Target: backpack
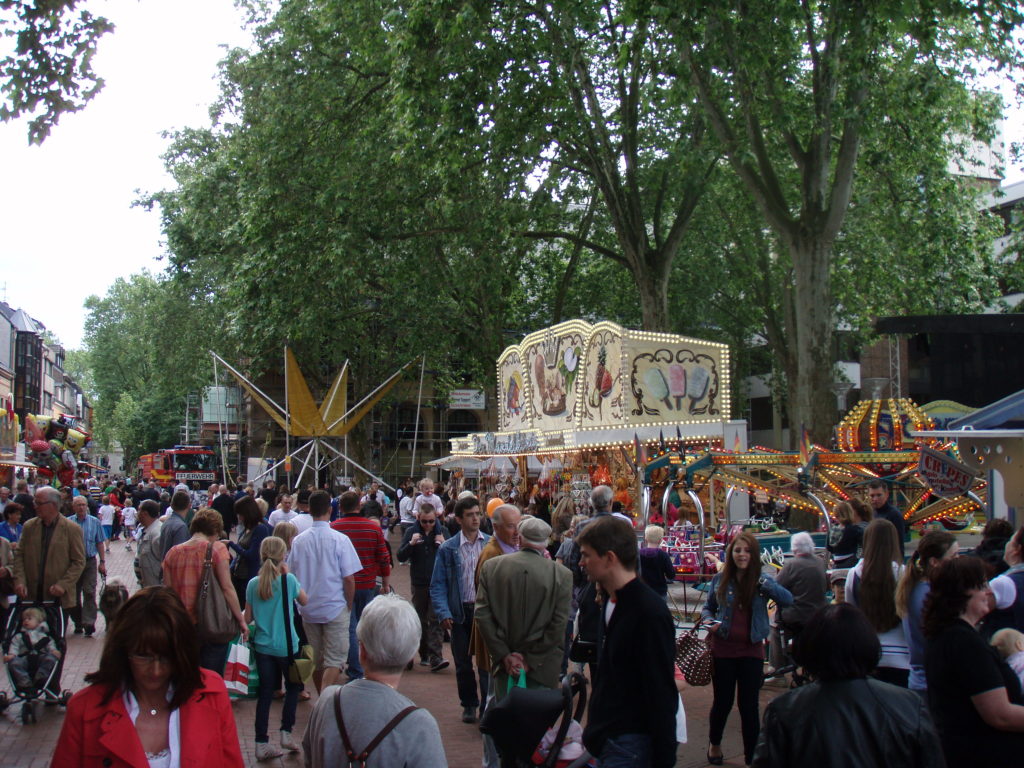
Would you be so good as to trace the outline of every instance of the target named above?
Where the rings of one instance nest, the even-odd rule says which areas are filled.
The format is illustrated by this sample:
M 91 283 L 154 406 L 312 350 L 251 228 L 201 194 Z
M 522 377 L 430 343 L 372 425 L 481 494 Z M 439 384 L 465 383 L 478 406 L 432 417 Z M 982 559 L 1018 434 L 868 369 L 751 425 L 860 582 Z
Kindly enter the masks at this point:
M 341 705 L 341 697 L 342 691 L 340 687 L 334 698 L 334 709 L 337 727 L 341 736 L 347 759 L 346 768 L 366 768 L 366 762 L 369 756 L 391 731 L 404 719 L 410 714 L 420 708 L 415 706 L 409 706 L 397 713 L 357 755 L 353 748 L 345 725 Z

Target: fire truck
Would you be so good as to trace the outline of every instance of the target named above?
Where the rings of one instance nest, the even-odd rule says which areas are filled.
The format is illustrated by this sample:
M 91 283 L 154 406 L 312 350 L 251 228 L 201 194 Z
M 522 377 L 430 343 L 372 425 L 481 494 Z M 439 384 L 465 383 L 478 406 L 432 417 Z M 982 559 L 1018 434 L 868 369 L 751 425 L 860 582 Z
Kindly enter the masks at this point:
M 172 448 L 159 450 L 154 453 L 142 455 L 138 460 L 136 466 L 136 475 L 143 481 L 154 480 L 161 487 L 172 487 L 181 482 L 191 485 L 192 481 L 198 481 L 203 486 L 219 481 L 219 474 L 217 470 L 215 453 L 211 448 L 204 446 L 177 445 Z

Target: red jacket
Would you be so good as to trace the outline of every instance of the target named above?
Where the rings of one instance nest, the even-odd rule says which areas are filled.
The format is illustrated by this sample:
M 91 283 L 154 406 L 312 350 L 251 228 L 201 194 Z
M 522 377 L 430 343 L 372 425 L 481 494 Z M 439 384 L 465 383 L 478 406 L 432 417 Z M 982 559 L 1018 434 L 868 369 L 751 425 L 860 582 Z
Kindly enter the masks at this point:
M 125 709 L 122 695 L 113 695 L 106 704 L 101 703 L 105 690 L 96 684 L 77 692 L 69 702 L 51 768 L 148 768 L 148 762 L 132 722 Z M 180 768 L 244 768 L 230 700 L 222 679 L 214 673 L 202 669 L 202 685 L 180 709 Z

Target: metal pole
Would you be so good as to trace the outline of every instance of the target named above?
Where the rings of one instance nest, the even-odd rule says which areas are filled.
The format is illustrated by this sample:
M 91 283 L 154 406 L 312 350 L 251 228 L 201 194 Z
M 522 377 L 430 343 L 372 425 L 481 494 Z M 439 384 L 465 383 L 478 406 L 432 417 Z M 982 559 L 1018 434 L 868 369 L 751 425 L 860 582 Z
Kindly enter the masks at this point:
M 271 405 L 279 411 L 282 415 L 287 416 L 287 412 L 277 403 L 264 392 L 257 387 L 246 377 L 238 371 L 221 357 L 214 352 L 210 351 L 211 355 L 238 378 L 246 383 L 255 392 L 261 396 Z
M 831 529 L 832 525 L 826 508 L 822 501 L 814 494 L 810 492 L 805 492 L 804 496 L 812 501 L 819 509 L 824 519 L 826 536 L 831 533 Z
M 287 351 L 287 344 L 284 348 L 284 351 L 285 397 L 286 439 L 286 447 L 285 460 L 287 484 L 290 493 L 292 491 L 291 474 L 290 447 L 290 431 L 291 427 L 288 380 Z
M 421 370 L 417 403 L 416 415 L 414 427 L 414 437 L 412 449 L 412 453 L 410 467 L 410 476 L 416 476 L 415 467 L 415 463 L 418 438 L 418 430 L 420 418 L 420 414 L 422 395 L 423 382 L 425 367 L 425 354 L 421 359 Z
M 221 414 L 218 412 L 218 428 L 222 470 L 223 476 L 222 481 L 227 484 L 228 478 L 228 473 L 226 461 L 226 453 L 224 443 L 224 431 L 221 420 Z M 215 388 L 220 394 L 219 378 L 216 358 L 213 361 L 215 384 Z M 226 418 L 227 402 L 226 389 L 225 387 L 223 403 Z
M 365 472 L 370 477 L 380 483 L 381 485 L 394 491 L 396 490 L 394 487 L 387 483 L 381 478 L 375 475 L 375 473 L 359 464 L 345 455 L 329 444 L 324 443 L 324 446 L 335 453 L 340 458 L 344 458 L 351 463 L 357 468 Z
M 703 570 L 705 554 L 705 534 L 704 511 L 703 506 L 698 495 L 691 489 L 687 489 L 687 493 L 697 509 L 699 518 L 699 542 L 698 573 Z

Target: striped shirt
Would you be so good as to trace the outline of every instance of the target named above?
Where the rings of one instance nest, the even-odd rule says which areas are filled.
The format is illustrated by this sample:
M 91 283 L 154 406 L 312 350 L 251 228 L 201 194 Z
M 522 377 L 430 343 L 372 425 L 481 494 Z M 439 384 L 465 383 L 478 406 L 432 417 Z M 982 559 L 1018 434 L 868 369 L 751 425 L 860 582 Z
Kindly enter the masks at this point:
M 96 557 L 98 551 L 97 547 L 103 543 L 106 539 L 103 529 L 98 519 L 91 515 L 87 514 L 82 519 L 76 514 L 70 518 L 82 528 L 85 546 L 85 556 L 88 558 Z
M 459 548 L 461 563 L 461 580 L 463 601 L 467 603 L 475 603 L 476 597 L 476 567 L 485 543 L 482 536 L 478 535 L 475 541 L 471 543 L 465 537 L 461 531 L 459 537 Z
M 391 569 L 390 553 L 380 525 L 375 521 L 360 515 L 346 515 L 331 524 L 331 528 L 344 534 L 351 540 L 363 568 L 355 576 L 355 589 L 370 589 L 374 587 L 378 576 L 386 577 L 390 575 Z

